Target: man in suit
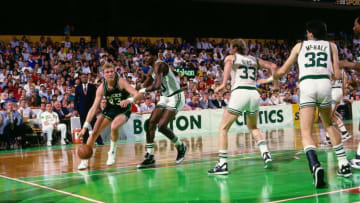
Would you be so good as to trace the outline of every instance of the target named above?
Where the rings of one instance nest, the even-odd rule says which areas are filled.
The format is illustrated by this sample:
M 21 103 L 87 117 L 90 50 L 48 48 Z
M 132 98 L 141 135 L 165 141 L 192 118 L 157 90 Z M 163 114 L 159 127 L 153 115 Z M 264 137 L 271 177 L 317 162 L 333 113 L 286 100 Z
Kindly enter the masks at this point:
M 93 103 L 96 96 L 96 89 L 95 85 L 88 83 L 88 78 L 86 74 L 81 74 L 80 78 L 81 82 L 81 84 L 77 86 L 76 85 L 75 94 L 75 109 L 78 113 L 80 116 L 80 120 L 82 128 L 84 124 L 86 119 L 87 114 Z M 103 145 L 104 144 L 102 139 L 100 135 L 96 141 L 99 145 Z M 87 131 L 83 138 L 83 143 L 86 143 L 89 136 Z M 91 124 L 93 128 L 96 118 L 95 117 Z
M 215 107 L 216 108 L 221 108 L 225 106 L 226 106 L 226 104 L 222 98 L 221 94 L 219 93 L 216 94 L 215 93 L 210 101 L 211 101 L 211 102 Z

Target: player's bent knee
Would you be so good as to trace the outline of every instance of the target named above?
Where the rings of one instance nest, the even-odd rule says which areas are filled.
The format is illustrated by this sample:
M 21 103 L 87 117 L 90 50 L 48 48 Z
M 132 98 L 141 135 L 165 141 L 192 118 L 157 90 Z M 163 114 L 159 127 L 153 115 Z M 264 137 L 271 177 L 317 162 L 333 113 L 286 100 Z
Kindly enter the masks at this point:
M 167 126 L 163 124 L 159 124 L 158 127 L 159 131 L 161 132 L 165 130 L 166 130 Z

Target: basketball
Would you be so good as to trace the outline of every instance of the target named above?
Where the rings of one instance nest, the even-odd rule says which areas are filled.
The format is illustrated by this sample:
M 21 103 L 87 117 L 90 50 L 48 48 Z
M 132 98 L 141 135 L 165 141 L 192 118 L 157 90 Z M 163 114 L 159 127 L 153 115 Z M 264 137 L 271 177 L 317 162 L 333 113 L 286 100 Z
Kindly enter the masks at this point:
M 88 159 L 92 156 L 93 152 L 92 147 L 88 146 L 90 145 L 85 144 L 81 146 L 80 146 L 78 150 L 78 155 L 80 159 Z

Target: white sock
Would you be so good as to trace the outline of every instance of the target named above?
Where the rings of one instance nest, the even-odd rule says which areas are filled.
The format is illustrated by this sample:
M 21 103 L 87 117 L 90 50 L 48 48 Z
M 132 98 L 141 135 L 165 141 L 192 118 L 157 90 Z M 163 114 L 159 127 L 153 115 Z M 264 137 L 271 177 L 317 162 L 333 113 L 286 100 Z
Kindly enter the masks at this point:
M 326 133 L 326 137 L 330 139 L 330 137 L 327 131 Z
M 360 142 L 359 142 L 356 155 L 360 156 Z
M 342 133 L 348 132 L 347 131 L 342 121 L 341 122 L 338 126 L 338 127 Z
M 348 162 L 345 151 L 343 147 L 343 144 L 342 143 L 338 145 L 333 147 L 334 150 L 336 154 L 338 161 L 338 165 L 340 169 L 341 167 L 341 166 L 349 164 L 348 163 Z
M 225 164 L 223 163 L 227 163 L 227 156 L 228 158 L 227 150 L 219 150 L 219 162 L 220 160 L 219 165 Z
M 151 155 L 155 154 L 154 153 L 154 143 L 148 143 L 147 145 L 146 143 L 147 153 L 149 153 Z
M 257 146 L 259 147 L 261 154 L 262 155 L 264 154 L 262 153 L 269 152 L 268 147 L 267 149 L 266 141 L 265 140 L 261 140 L 257 142 Z
M 118 143 L 111 140 L 110 145 L 110 151 L 111 153 L 116 152 L 116 144 Z

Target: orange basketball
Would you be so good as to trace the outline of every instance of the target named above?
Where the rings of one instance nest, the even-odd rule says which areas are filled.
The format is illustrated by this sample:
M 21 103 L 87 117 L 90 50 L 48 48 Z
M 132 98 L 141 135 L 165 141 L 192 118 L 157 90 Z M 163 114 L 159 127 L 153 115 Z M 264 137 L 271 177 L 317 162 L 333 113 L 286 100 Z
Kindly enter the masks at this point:
M 88 159 L 92 156 L 93 152 L 92 147 L 88 146 L 90 145 L 85 144 L 83 145 L 81 145 L 78 150 L 78 155 L 80 159 Z

